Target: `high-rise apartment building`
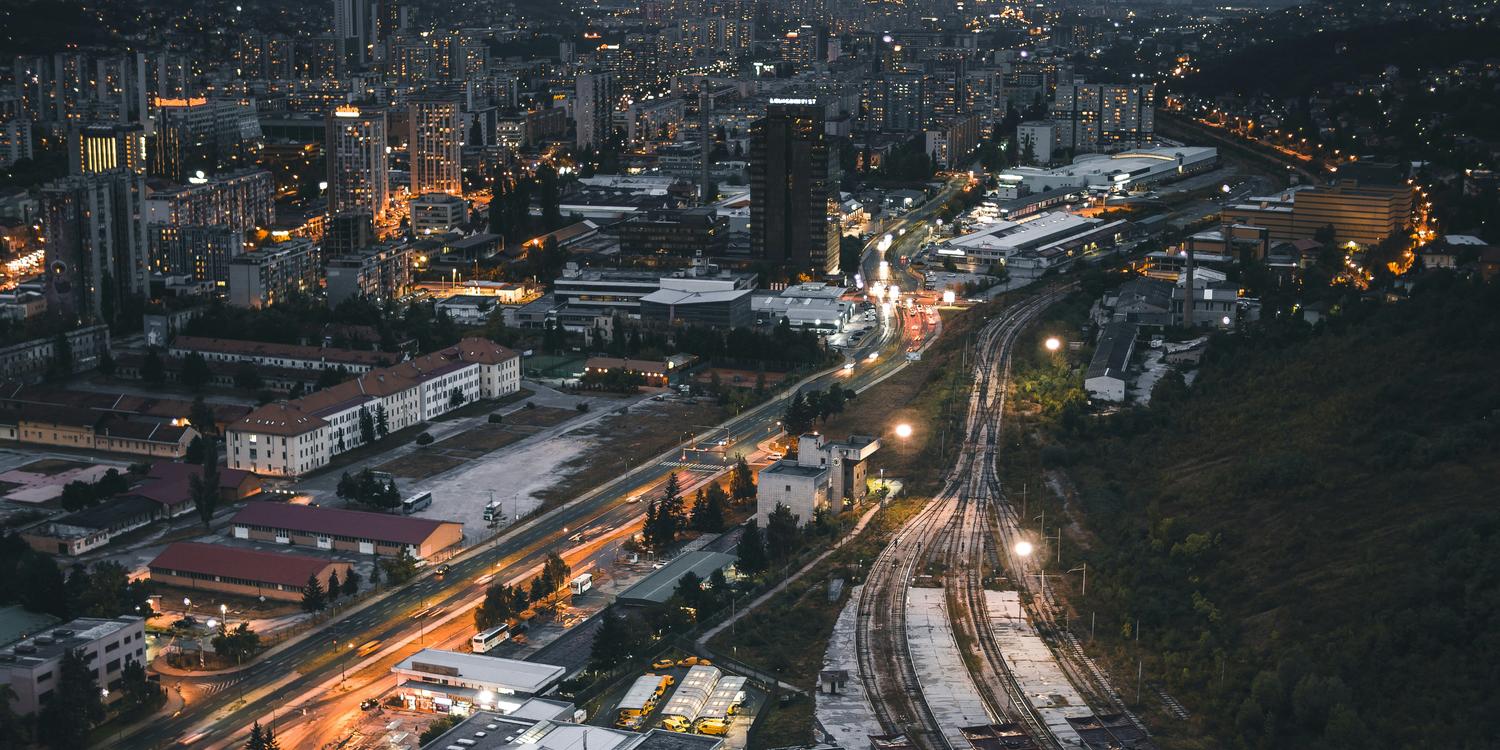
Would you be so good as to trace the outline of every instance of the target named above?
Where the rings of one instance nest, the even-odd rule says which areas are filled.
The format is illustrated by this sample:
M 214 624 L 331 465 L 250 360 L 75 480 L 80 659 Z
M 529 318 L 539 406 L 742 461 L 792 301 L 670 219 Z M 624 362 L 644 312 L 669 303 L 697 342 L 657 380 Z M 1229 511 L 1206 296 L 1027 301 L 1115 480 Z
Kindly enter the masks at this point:
M 232 169 L 253 164 L 257 150 L 263 139 L 255 109 L 249 102 L 231 99 L 194 98 L 157 98 L 156 135 L 152 142 L 150 172 L 154 176 L 164 177 L 179 182 L 184 182 L 198 171 L 211 172 L 224 168 Z
M 615 97 L 612 74 L 606 72 L 579 73 L 576 77 L 574 111 L 576 130 L 576 142 L 579 148 L 597 148 L 609 141 Z
M 312 294 L 318 287 L 321 263 L 319 249 L 309 238 L 297 238 L 281 243 L 263 247 L 254 252 L 241 254 L 229 261 L 229 302 L 236 306 L 252 308 L 267 307 L 283 301 L 293 294 Z
M 75 176 L 47 184 L 41 191 L 41 214 L 45 244 L 48 293 L 63 307 L 82 317 L 111 319 L 128 297 L 143 295 L 147 289 L 147 243 L 144 211 L 145 177 L 125 170 Z
M 345 60 L 358 64 L 365 63 L 373 57 L 375 43 L 379 38 L 380 20 L 376 3 L 366 0 L 333 0 L 333 25 L 334 37 L 338 40 Z
M 125 124 L 105 123 L 69 128 L 68 140 L 69 173 L 75 175 L 124 169 L 137 174 L 145 174 L 147 166 L 146 137 L 144 126 L 138 123 Z
M 244 170 L 210 178 L 206 181 L 154 190 L 146 203 L 148 223 L 178 226 L 203 225 L 224 225 L 248 233 L 271 226 L 275 220 L 275 186 L 272 174 L 264 170 Z
M 444 193 L 457 196 L 462 195 L 461 149 L 464 131 L 459 103 L 456 98 L 432 97 L 418 97 L 409 102 L 409 132 L 408 143 L 410 167 L 411 195 L 418 196 L 428 193 Z
M 1154 142 L 1154 85 L 1092 84 L 1082 82 L 1057 86 L 1049 117 L 1056 125 L 1056 146 L 1060 149 L 1070 149 L 1076 152 L 1111 151 L 1143 147 Z
M 385 217 L 388 201 L 387 113 L 382 109 L 341 106 L 331 112 L 326 121 L 325 155 L 328 172 L 327 204 L 330 214 L 361 210 L 369 212 L 377 222 Z
M 198 281 L 208 281 L 221 288 L 228 285 L 230 261 L 245 251 L 244 231 L 226 225 L 196 226 L 151 225 L 150 232 L 151 271 L 169 275 L 188 275 Z
M 820 276 L 839 272 L 838 162 L 836 150 L 825 133 L 825 111 L 814 99 L 772 99 L 767 116 L 752 124 L 750 172 L 751 196 L 750 228 L 752 257 Z

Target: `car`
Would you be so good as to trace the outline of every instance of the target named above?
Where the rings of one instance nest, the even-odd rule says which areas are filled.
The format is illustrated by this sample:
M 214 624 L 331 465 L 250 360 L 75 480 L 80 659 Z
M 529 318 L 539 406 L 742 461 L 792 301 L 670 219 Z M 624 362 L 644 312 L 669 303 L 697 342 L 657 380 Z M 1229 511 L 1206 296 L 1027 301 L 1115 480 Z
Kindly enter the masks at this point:
M 641 496 L 637 493 L 626 498 L 626 503 L 639 503 L 641 500 Z
M 368 711 L 379 707 L 379 701 L 374 698 L 368 698 L 360 702 L 359 706 L 361 711 Z
M 651 665 L 653 669 L 665 669 L 674 667 L 676 665 L 676 661 L 670 658 L 663 658 L 653 661 Z
M 356 654 L 361 657 L 366 656 L 378 649 L 382 642 L 380 639 L 375 639 L 366 642 L 359 647 Z
M 846 362 L 843 366 L 843 371 L 852 371 L 855 367 L 855 362 Z
M 695 656 L 688 656 L 678 661 L 676 665 L 680 667 L 703 666 L 711 666 L 711 662 L 707 659 Z
M 442 564 L 436 568 L 435 573 L 437 577 L 444 577 L 447 573 L 451 571 L 451 566 L 447 564 Z

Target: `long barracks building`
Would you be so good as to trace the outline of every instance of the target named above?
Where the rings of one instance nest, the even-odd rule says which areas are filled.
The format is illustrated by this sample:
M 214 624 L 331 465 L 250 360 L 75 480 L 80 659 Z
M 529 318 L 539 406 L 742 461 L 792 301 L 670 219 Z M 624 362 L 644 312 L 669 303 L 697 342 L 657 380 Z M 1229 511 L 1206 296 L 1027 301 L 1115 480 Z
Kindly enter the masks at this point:
M 227 429 L 227 466 L 264 475 L 300 476 L 328 464 L 333 456 L 364 444 L 366 438 L 360 426 L 362 412 L 374 420 L 384 413 L 386 431 L 393 432 L 436 417 L 475 399 L 500 397 L 519 391 L 521 371 L 519 354 L 487 340 L 470 337 L 450 347 L 389 367 L 372 370 L 348 381 L 295 400 L 275 402 L 255 410 Z

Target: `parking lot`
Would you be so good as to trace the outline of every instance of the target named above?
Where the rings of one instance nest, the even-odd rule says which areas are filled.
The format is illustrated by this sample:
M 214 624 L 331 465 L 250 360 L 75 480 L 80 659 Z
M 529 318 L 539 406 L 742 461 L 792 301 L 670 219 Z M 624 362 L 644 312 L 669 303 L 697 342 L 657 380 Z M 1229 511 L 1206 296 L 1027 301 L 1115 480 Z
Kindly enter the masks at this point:
M 650 669 L 625 676 L 601 698 L 589 721 L 600 726 L 610 726 L 643 732 L 656 728 L 673 731 L 721 736 L 727 748 L 746 748 L 749 731 L 766 699 L 766 694 L 747 680 L 735 699 L 727 701 L 685 699 L 674 704 L 681 691 L 700 691 L 692 694 L 711 694 L 722 685 L 732 689 L 740 678 L 693 656 L 677 653 L 669 653 L 657 659 Z M 717 674 L 717 679 L 706 681 L 689 678 L 689 672 L 699 664 L 705 665 L 698 675 Z M 659 691 L 642 710 L 638 700 L 656 682 Z M 684 716 L 673 712 L 688 706 L 692 715 Z M 632 696 L 632 688 L 639 682 L 647 686 Z M 666 678 L 663 685 L 653 678 Z

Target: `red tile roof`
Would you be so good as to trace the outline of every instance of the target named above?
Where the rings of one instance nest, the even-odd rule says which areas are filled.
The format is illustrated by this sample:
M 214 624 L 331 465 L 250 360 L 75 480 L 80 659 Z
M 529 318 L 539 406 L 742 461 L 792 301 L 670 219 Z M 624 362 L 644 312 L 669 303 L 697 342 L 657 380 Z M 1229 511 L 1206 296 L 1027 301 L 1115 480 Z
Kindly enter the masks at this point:
M 249 502 L 231 521 L 236 526 L 253 526 L 307 533 L 348 537 L 390 543 L 420 545 L 441 527 L 458 523 L 378 513 L 269 502 Z
M 148 566 L 152 571 L 194 573 L 205 575 L 236 578 L 270 584 L 280 584 L 288 586 L 304 586 L 311 575 L 324 580 L 324 572 L 334 561 L 305 555 L 260 551 L 230 546 L 190 542 L 176 542 L 167 546 Z

